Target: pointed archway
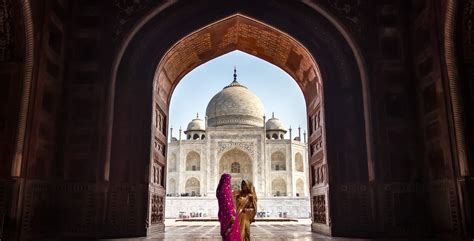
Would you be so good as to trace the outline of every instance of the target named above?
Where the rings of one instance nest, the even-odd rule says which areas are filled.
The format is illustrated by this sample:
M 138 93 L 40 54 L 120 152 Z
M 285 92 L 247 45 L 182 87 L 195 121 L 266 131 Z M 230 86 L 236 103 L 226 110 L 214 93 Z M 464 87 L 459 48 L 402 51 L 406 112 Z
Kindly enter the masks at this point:
M 219 160 L 219 176 L 225 173 L 229 173 L 232 178 L 232 187 L 239 186 L 242 180 L 249 180 L 255 182 L 253 178 L 253 160 L 249 154 L 237 148 L 232 148 L 234 149 L 229 150 L 222 154 Z
M 372 203 L 368 189 L 368 183 L 371 170 L 370 157 L 370 136 L 367 128 L 369 124 L 367 100 L 361 57 L 346 33 L 327 15 L 308 14 L 308 10 L 299 5 L 280 3 L 258 3 L 258 8 L 251 4 L 216 3 L 213 10 L 192 4 L 181 6 L 172 13 L 165 10 L 149 17 L 139 26 L 123 45 L 123 52 L 118 56 L 111 89 L 110 104 L 111 120 L 113 127 L 110 131 L 110 156 L 105 160 L 104 174 L 111 184 L 112 191 L 115 183 L 120 183 L 120 191 L 129 192 L 124 186 L 133 187 L 137 193 L 135 202 L 149 203 L 146 213 L 141 209 L 134 213 L 134 220 L 148 220 L 155 215 L 153 210 L 162 210 L 164 204 L 156 201 L 165 196 L 164 179 L 160 179 L 156 182 L 149 178 L 144 179 L 142 174 L 155 170 L 166 171 L 166 153 L 167 121 L 169 102 L 173 90 L 184 75 L 200 64 L 236 49 L 246 52 L 274 64 L 289 73 L 302 89 L 307 104 L 309 139 L 309 166 L 312 173 L 318 169 L 318 178 L 311 178 L 310 188 L 311 200 L 319 209 L 313 211 L 313 230 L 327 234 L 352 236 L 361 234 L 366 235 L 371 233 L 373 222 L 370 207 Z M 163 220 L 153 219 L 149 226 L 140 226 L 140 221 L 136 225 L 135 234 L 141 235 L 163 229 Z M 257 9 L 267 9 L 269 14 L 262 16 L 257 13 Z M 290 15 L 280 9 L 293 8 Z M 351 206 L 352 200 L 362 205 Z M 351 213 L 355 218 L 348 218 L 346 213 Z M 108 203 L 115 203 L 112 196 Z M 285 16 L 286 20 L 281 22 L 281 16 Z M 194 21 L 188 21 L 187 17 L 191 17 Z

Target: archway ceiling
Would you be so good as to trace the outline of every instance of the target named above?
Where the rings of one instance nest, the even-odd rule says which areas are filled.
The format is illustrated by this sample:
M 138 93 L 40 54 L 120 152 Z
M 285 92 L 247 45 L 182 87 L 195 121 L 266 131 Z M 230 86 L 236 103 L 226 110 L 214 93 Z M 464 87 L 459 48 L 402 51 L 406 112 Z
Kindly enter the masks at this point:
M 158 98 L 165 103 L 168 104 L 170 93 L 182 77 L 196 67 L 214 58 L 234 50 L 240 50 L 265 60 L 279 67 L 288 73 L 295 79 L 305 94 L 308 85 L 314 84 L 318 81 L 319 71 L 314 60 L 307 50 L 299 43 L 288 35 L 280 31 L 262 23 L 242 15 L 237 14 L 207 26 L 187 36 L 174 45 L 166 54 L 161 61 L 155 74 L 155 83 L 157 83 Z M 314 91 L 315 87 L 309 88 Z

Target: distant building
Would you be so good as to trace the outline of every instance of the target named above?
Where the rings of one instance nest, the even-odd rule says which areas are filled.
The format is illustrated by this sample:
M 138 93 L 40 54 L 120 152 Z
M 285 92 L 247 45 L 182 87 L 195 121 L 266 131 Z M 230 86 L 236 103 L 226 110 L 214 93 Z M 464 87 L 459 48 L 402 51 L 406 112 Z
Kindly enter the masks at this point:
M 213 97 L 207 106 L 205 119 L 200 119 L 198 115 L 188 125 L 184 132 L 186 139 L 171 137 L 168 150 L 166 216 L 170 218 L 178 217 L 184 213 L 205 216 L 217 216 L 217 202 L 215 196 L 215 191 L 221 174 L 225 172 L 231 174 L 233 188 L 239 188 L 242 180 L 247 179 L 254 183 L 258 197 L 258 210 L 261 215 L 273 217 L 309 217 L 310 209 L 309 201 L 307 145 L 301 136 L 301 128 L 293 139 L 290 127 L 289 139 L 283 138 L 287 131 L 280 120 L 273 115 L 265 123 L 264 107 L 260 99 L 246 87 L 237 82 L 235 73 L 234 81 Z

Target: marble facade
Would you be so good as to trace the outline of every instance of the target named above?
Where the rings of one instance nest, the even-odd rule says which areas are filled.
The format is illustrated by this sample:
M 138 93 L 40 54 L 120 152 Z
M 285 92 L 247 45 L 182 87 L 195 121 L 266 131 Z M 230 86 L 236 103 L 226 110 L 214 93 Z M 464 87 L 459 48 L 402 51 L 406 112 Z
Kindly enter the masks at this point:
M 309 184 L 307 144 L 303 140 L 300 129 L 298 136 L 292 139 L 284 139 L 285 129 L 279 120 L 273 116 L 266 123 L 261 110 L 246 109 L 242 110 L 235 108 L 235 96 L 241 97 L 237 104 L 242 108 L 261 101 L 243 86 L 235 82 L 216 95 L 219 98 L 213 98 L 207 108 L 214 109 L 217 104 L 223 108 L 217 117 L 208 111 L 204 121 L 197 117 L 190 122 L 185 133 L 186 139 L 171 137 L 171 141 L 168 145 L 167 195 L 166 206 L 166 217 L 173 218 L 178 217 L 180 211 L 193 212 L 203 212 L 207 216 L 216 217 L 215 192 L 221 174 L 225 172 L 230 173 L 232 177 L 232 187 L 238 190 L 243 179 L 251 180 L 255 186 L 261 210 L 271 210 L 274 217 L 278 209 L 287 210 L 287 217 L 309 217 Z M 230 120 L 231 124 L 213 125 L 208 127 L 207 123 L 209 114 L 218 124 L 223 119 Z M 252 120 L 260 118 L 260 123 L 249 125 L 242 125 L 250 115 Z M 288 207 L 302 205 L 297 209 Z M 234 117 L 236 113 L 240 113 L 240 117 Z M 254 106 L 262 105 L 258 103 Z

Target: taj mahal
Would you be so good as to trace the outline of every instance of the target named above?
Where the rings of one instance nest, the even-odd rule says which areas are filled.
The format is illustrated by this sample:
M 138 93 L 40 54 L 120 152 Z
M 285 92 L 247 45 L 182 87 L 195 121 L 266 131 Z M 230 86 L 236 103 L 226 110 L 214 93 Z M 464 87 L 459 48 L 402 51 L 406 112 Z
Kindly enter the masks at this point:
M 258 96 L 237 81 L 237 76 L 234 69 L 234 80 L 226 86 L 211 99 L 207 106 L 205 118 L 201 119 L 198 114 L 188 125 L 184 133 L 185 138 L 181 138 L 182 134 L 180 128 L 178 138 L 174 137 L 171 129 L 171 140 L 167 151 L 168 153 L 166 212 L 166 218 L 198 217 L 216 217 L 218 212 L 215 194 L 220 175 L 228 172 L 232 178 L 232 188 L 238 189 L 242 180 L 247 179 L 253 182 L 257 192 L 258 200 L 257 217 L 278 218 L 310 218 L 310 206 L 309 195 L 306 132 L 301 137 L 301 128 L 293 135 L 291 127 L 287 130 L 281 121 L 272 113 L 272 117 L 266 120 L 263 103 Z M 288 132 L 289 139 L 284 138 Z

